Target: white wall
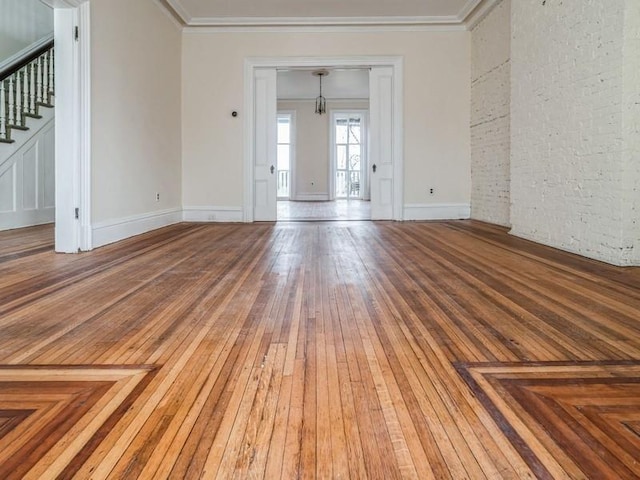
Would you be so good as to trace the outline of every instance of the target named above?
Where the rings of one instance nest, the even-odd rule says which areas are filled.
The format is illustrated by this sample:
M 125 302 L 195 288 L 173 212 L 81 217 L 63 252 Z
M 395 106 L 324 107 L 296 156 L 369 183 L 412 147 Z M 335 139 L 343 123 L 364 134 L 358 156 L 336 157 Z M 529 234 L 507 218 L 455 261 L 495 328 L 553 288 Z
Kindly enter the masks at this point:
M 30 119 L 29 124 L 31 130 L 27 132 L 14 132 L 17 140 L 13 145 L 0 145 L 2 149 L 0 159 L 0 230 L 10 229 L 53 222 L 55 211 L 55 181 L 54 170 L 55 152 L 54 143 L 55 139 L 53 111 L 43 108 L 43 119 L 39 120 Z M 10 156 L 5 156 L 7 149 L 12 152 Z
M 470 73 L 469 68 L 470 46 L 468 31 L 448 32 L 318 33 L 185 33 L 183 44 L 183 205 L 188 206 L 224 206 L 241 207 L 243 203 L 243 130 L 244 61 L 246 57 L 281 56 L 403 55 L 404 59 L 404 126 L 405 204 L 451 203 L 468 205 L 470 200 L 470 162 L 469 131 Z M 240 115 L 234 119 L 231 115 L 232 110 L 238 110 Z M 428 190 L 432 186 L 437 194 L 430 196 Z
M 53 34 L 53 10 L 37 0 L 0 0 L 0 62 L 28 47 L 42 38 Z
M 347 109 L 368 110 L 368 100 L 337 100 L 327 99 L 327 105 L 328 111 L 326 115 L 315 114 L 315 100 L 285 101 L 281 99 L 278 103 L 278 110 L 295 111 L 295 141 L 296 147 L 294 188 L 297 195 L 293 199 L 309 199 L 328 200 L 330 196 L 329 190 L 331 109 Z
M 512 2 L 511 189 L 511 213 L 512 233 L 539 242 L 619 265 L 626 265 L 638 260 L 638 199 L 638 106 L 629 102 L 638 98 L 638 5 L 637 0 L 595 0 L 588 2 L 572 0 L 561 2 Z
M 471 192 L 472 218 L 505 226 L 510 226 L 510 38 L 510 0 L 502 0 L 471 32 L 471 168 L 472 188 Z
M 92 220 L 94 227 L 94 247 L 122 237 L 122 223 L 132 226 L 123 233 L 138 233 L 146 229 L 145 223 L 150 217 L 161 216 L 162 220 L 154 226 L 180 219 L 181 192 L 181 32 L 156 3 L 149 1 L 109 0 L 91 0 L 92 112 Z M 160 193 L 160 201 L 156 201 L 156 193 Z
M 625 195 L 628 199 L 624 204 L 624 216 L 623 245 L 631 245 L 628 263 L 635 265 L 640 265 L 640 2 L 633 0 L 625 0 L 625 9 L 623 68 L 623 129 L 622 136 L 624 140 L 623 159 L 623 175 L 625 183 Z

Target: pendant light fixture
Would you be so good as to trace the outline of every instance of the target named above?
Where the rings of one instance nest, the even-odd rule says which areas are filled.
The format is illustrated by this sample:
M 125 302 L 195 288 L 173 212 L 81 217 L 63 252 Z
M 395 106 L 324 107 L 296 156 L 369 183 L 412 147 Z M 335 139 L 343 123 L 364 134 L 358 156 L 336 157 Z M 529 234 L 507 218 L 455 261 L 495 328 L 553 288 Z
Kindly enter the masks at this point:
M 322 94 L 322 81 L 323 77 L 329 75 L 329 71 L 325 69 L 317 70 L 312 72 L 312 75 L 319 77 L 319 95 L 316 99 L 315 108 L 315 113 L 321 115 L 326 113 L 326 98 Z

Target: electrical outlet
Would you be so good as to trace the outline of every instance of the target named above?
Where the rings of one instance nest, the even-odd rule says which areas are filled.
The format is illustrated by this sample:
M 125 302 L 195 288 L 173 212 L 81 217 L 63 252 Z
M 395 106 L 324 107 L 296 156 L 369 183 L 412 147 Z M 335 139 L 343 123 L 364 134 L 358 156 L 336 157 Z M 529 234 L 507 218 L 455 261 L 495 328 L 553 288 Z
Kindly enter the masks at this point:
M 156 198 L 156 202 L 159 202 L 160 200 L 160 193 L 156 193 L 155 200 Z

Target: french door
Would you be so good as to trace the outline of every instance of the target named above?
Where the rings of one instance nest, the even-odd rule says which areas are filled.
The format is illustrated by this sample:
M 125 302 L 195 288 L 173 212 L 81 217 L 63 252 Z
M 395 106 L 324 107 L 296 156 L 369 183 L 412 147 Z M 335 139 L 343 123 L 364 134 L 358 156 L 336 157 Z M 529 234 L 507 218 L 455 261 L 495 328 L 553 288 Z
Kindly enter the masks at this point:
M 366 154 L 368 141 L 366 123 L 366 110 L 356 112 L 333 112 L 332 119 L 332 156 L 333 198 L 340 199 L 368 199 L 367 164 Z

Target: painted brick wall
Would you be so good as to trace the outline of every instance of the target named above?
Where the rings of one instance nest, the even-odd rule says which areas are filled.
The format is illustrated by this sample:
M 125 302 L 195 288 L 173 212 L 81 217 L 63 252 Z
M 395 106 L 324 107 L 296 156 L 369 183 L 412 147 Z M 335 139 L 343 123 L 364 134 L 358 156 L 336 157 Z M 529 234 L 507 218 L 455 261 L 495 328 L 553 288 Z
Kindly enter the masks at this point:
M 626 263 L 640 266 L 640 0 L 626 0 L 625 11 L 623 74 L 624 95 L 623 100 L 623 131 L 624 147 L 623 156 L 625 188 L 629 201 L 625 203 L 625 223 L 626 227 L 623 231 L 623 244 L 632 246 Z
M 510 0 L 503 0 L 472 30 L 471 43 L 471 132 L 472 218 L 506 226 L 510 226 L 510 54 Z
M 638 211 L 637 189 L 638 179 L 637 135 L 631 135 L 637 127 L 637 107 L 630 104 L 636 87 L 629 83 L 638 70 L 637 41 L 629 37 L 638 27 L 637 0 L 547 0 L 543 1 L 521 1 L 512 3 L 511 84 L 511 219 L 513 234 L 590 257 L 621 265 L 633 264 L 638 258 L 637 225 L 633 223 Z

